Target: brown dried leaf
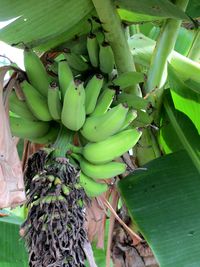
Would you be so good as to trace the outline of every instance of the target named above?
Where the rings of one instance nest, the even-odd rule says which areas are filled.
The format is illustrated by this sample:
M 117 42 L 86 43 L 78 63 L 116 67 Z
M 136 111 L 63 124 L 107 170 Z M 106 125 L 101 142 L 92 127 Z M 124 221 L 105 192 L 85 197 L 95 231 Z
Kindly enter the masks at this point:
M 112 242 L 113 232 L 115 221 L 115 214 L 111 213 L 110 218 L 109 228 L 108 237 L 107 247 L 106 258 L 106 267 L 108 267 L 110 266 L 111 256 L 111 246 Z M 119 195 L 117 191 L 115 190 L 113 190 L 111 194 L 111 202 L 112 200 L 111 204 L 114 210 L 116 211 L 118 203 L 119 197 Z
M 27 161 L 30 156 L 35 153 L 40 149 L 43 147 L 44 147 L 44 145 L 31 143 L 30 141 L 26 140 L 24 142 L 24 146 L 22 158 L 22 167 L 23 171 L 25 170 Z
M 104 249 L 104 237 L 105 227 L 106 217 L 106 213 L 105 209 L 103 205 L 101 205 L 101 196 L 97 197 L 99 198 L 93 198 L 91 202 L 86 208 L 86 227 L 89 241 L 91 242 L 96 239 L 97 241 L 97 247 Z

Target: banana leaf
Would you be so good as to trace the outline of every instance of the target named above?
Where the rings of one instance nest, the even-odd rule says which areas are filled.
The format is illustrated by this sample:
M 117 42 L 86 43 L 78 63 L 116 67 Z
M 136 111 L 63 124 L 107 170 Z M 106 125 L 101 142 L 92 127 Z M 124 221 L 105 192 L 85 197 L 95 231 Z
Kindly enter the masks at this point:
M 167 0 L 145 0 L 141 1 L 133 0 L 116 0 L 115 3 L 118 8 L 147 15 L 158 17 L 171 18 L 180 19 L 184 19 L 189 20 L 188 16 L 171 2 Z
M 200 233 L 200 179 L 199 173 L 185 150 L 180 151 L 161 157 L 150 162 L 143 166 L 148 170 L 139 170 L 134 172 L 120 181 L 118 185 L 122 196 L 127 206 L 133 221 L 139 230 L 145 238 L 152 249 L 156 257 L 160 267 L 169 267 L 173 266 L 180 267 L 196 267 L 200 266 L 200 245 L 199 247 Z
M 185 56 L 187 56 L 193 41 L 194 35 L 194 31 L 190 31 L 182 27 L 180 27 L 178 35 L 175 46 L 174 50 L 179 53 Z
M 184 83 L 187 87 L 188 85 L 188 88 L 199 94 L 200 94 L 200 83 L 198 82 L 193 81 L 192 79 L 187 79 L 189 80 L 185 80 Z
M 48 46 L 48 48 L 54 47 L 68 39 L 72 39 L 76 36 L 80 35 L 90 30 L 90 24 L 87 22 L 88 16 L 94 8 L 92 2 L 89 0 L 79 0 L 75 1 L 71 0 L 66 1 L 62 0 L 46 0 L 38 2 L 36 5 L 34 0 L 26 1 L 21 0 L 15 1 L 10 1 L 0 0 L 0 4 L 1 8 L 0 13 L 0 21 L 11 19 L 16 19 L 0 31 L 0 39 L 9 44 L 24 43 L 31 47 L 35 47 L 45 43 L 51 40 L 51 42 Z
M 176 139 L 180 141 L 182 148 L 186 150 L 194 165 L 200 173 L 200 135 L 199 135 L 197 130 L 191 120 L 181 112 L 180 112 L 174 108 L 172 100 L 168 91 L 165 95 L 164 97 L 163 104 L 165 110 L 168 117 L 168 123 L 170 123 L 173 128 L 173 131 L 175 131 L 176 137 Z M 165 135 L 166 140 L 169 138 Z M 169 136 L 170 139 L 170 132 L 168 132 Z
M 186 12 L 190 17 L 197 18 L 200 16 L 200 1 L 198 0 L 190 0 L 188 4 L 188 6 Z
M 25 1 L 23 0 L 14 1 L 0 0 L 0 4 L 1 8 L 0 13 L 0 21 L 4 21 L 11 20 L 7 26 L 0 30 L 0 39 L 9 44 L 18 44 L 17 47 L 23 47 L 23 43 L 31 47 L 37 48 L 37 50 L 42 51 L 48 50 L 68 41 L 75 39 L 90 32 L 90 25 L 88 22 L 88 18 L 95 14 L 94 7 L 91 0 L 79 0 L 75 1 L 71 0 L 66 1 L 62 0 L 44 0 L 37 3 L 37 6 L 34 0 Z M 137 1 L 124 1 L 118 0 L 115 4 L 123 7 L 118 10 L 122 20 L 133 21 L 149 21 L 169 17 L 180 19 L 188 18 L 185 14 L 169 1 L 163 0 L 162 1 L 154 0 L 149 1 L 145 0 L 143 4 L 142 4 Z
M 172 66 L 169 66 L 168 71 L 168 75 L 169 83 L 171 90 L 172 98 L 176 109 L 182 112 L 188 116 L 191 120 L 197 129 L 199 134 L 200 134 L 200 125 L 199 121 L 200 107 L 200 94 L 199 94 L 193 90 L 182 81 L 182 79 L 178 77 L 177 73 L 175 71 Z
M 28 267 L 28 256 L 25 248 L 24 243 L 19 234 L 19 229 L 21 222 L 22 224 L 22 219 L 12 214 L 8 214 L 10 216 L 0 217 L 0 248 L 1 246 L 0 253 L 0 266 L 3 267 Z

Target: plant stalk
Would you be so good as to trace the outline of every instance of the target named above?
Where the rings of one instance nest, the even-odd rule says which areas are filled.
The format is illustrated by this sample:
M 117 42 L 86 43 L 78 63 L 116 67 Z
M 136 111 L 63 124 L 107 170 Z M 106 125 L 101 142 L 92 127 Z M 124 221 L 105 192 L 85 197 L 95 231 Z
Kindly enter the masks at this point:
M 116 66 L 118 73 L 122 73 L 131 71 L 135 71 L 135 67 L 131 53 L 125 35 L 124 31 L 122 27 L 121 21 L 116 9 L 112 1 L 110 0 L 92 0 L 100 20 L 102 22 L 102 26 L 105 32 L 105 35 L 107 40 L 110 44 L 112 48 L 114 54 Z M 141 95 L 141 92 L 138 86 L 133 88 L 132 93 L 137 95 Z
M 134 60 L 137 64 L 141 64 L 143 66 L 147 67 L 149 66 L 156 42 L 153 40 L 147 37 L 142 34 L 135 34 L 129 41 L 129 45 L 131 49 Z M 186 80 L 191 79 L 198 83 L 200 82 L 200 77 L 199 73 L 200 71 L 200 64 L 182 55 L 175 51 L 172 51 L 170 58 L 168 58 L 169 62 L 171 65 L 176 71 L 178 75 L 182 77 L 183 80 Z
M 179 28 L 181 24 L 181 20 L 169 19 L 167 19 L 161 30 L 155 49 L 152 57 L 148 75 L 146 86 L 146 93 L 149 93 L 150 91 L 162 88 L 166 81 L 167 73 L 167 63 L 170 55 L 174 48 L 178 33 Z M 176 0 L 175 2 L 176 6 L 184 11 L 186 8 L 189 1 L 190 0 Z
M 200 59 L 200 29 L 199 27 L 196 31 L 192 45 L 189 51 L 188 56 L 189 58 L 195 61 L 199 61 Z

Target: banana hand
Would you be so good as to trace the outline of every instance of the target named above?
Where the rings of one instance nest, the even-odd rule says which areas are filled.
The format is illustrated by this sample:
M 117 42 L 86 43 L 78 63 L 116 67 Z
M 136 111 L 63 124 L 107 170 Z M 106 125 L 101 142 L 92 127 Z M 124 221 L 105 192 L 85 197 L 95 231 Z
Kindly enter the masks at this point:
M 13 135 L 21 138 L 30 140 L 34 138 L 38 138 L 43 136 L 47 134 L 49 130 L 49 123 L 45 122 L 38 121 L 34 121 L 26 120 L 22 118 L 12 117 L 10 115 L 10 121 L 11 131 Z
M 86 159 L 90 162 L 96 164 L 103 164 L 111 161 L 116 158 L 121 156 L 126 152 L 130 150 L 138 141 L 142 133 L 140 132 L 136 129 L 130 129 L 118 133 L 110 137 L 103 141 L 95 143 L 88 143 L 81 151 L 85 159 Z
M 78 160 L 81 170 L 88 176 L 93 178 L 94 179 L 106 179 L 114 177 L 121 174 L 125 172 L 126 168 L 126 164 L 118 162 L 111 162 L 103 164 L 96 165 L 91 163 L 86 160 L 81 156 L 76 154 L 72 154 L 71 156 L 77 160 Z
M 114 134 L 117 133 L 122 126 L 125 120 L 128 110 L 129 109 L 120 104 L 114 107 L 104 114 L 99 116 L 92 116 L 87 118 L 86 121 L 81 130 L 81 134 L 88 140 L 92 142 L 97 142 L 105 140 L 105 139 Z
M 91 178 L 87 176 L 82 172 L 80 174 L 79 180 L 80 178 L 80 184 L 84 189 L 88 197 L 96 197 L 100 195 L 108 190 L 108 185 L 104 183 L 98 183 Z

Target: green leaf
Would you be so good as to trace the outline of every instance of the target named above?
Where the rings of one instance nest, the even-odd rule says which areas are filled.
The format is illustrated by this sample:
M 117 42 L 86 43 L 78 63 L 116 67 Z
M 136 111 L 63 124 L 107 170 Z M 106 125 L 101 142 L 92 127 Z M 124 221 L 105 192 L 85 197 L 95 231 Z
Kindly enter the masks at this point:
M 6 43 L 13 44 L 23 42 L 30 46 L 35 47 L 48 42 L 48 41 L 53 39 L 49 47 L 55 46 L 67 40 L 67 38 L 73 38 L 84 33 L 90 27 L 89 23 L 86 23 L 88 16 L 94 8 L 90 0 L 79 0 L 75 1 L 71 0 L 66 1 L 64 0 L 46 0 L 38 2 L 36 5 L 34 0 L 24 1 L 25 0 L 11 1 L 0 0 L 1 9 L 0 14 L 0 19 L 8 19 L 18 17 L 15 21 L 11 23 L 0 31 L 0 39 Z
M 190 17 L 197 18 L 200 16 L 200 1 L 198 0 L 190 0 L 187 8 L 186 12 Z
M 181 151 L 156 159 L 145 165 L 146 171 L 136 171 L 119 182 L 119 188 L 122 196 L 127 206 L 133 220 L 151 247 L 161 267 L 196 267 L 200 266 L 199 248 L 200 232 L 200 218 L 199 214 L 200 210 L 200 183 L 199 174 L 190 158 L 185 151 Z
M 117 77 L 112 80 L 112 83 L 116 86 L 118 86 L 122 89 L 124 89 L 130 86 L 137 85 L 139 83 L 145 82 L 144 81 L 145 77 L 143 73 L 139 72 L 131 71 L 127 72 L 125 72 L 121 74 Z
M 194 36 L 194 32 L 188 30 L 182 27 L 180 27 L 178 35 L 175 46 L 174 50 L 181 54 L 185 56 L 187 56 L 193 41 Z
M 196 129 L 190 120 L 182 113 L 174 109 L 173 103 L 169 95 L 170 94 L 166 94 L 163 101 L 165 110 L 169 120 L 168 123 L 170 123 L 174 130 L 176 135 L 180 142 L 177 143 L 181 143 L 183 148 L 187 151 L 188 155 L 191 159 L 194 165 L 200 173 L 200 137 Z M 166 140 L 170 140 L 171 134 L 168 138 L 165 134 Z M 173 144 L 171 143 L 176 140 L 174 138 L 174 140 L 169 143 Z M 173 145 L 172 148 L 172 152 L 174 148 L 174 146 Z M 174 137 L 173 133 L 172 137 Z
M 178 8 L 174 4 L 167 0 L 144 0 L 140 1 L 136 0 L 116 0 L 115 3 L 118 8 L 126 10 L 143 14 L 150 16 L 181 19 L 188 19 L 187 15 L 182 11 Z
M 160 128 L 158 137 L 158 141 L 163 154 L 167 154 L 178 151 L 184 148 L 173 126 L 170 122 L 170 120 L 167 114 L 165 108 L 164 110 L 164 106 L 160 115 Z M 185 116 L 180 112 L 174 110 L 175 116 L 177 121 L 179 121 L 179 124 L 183 125 L 184 128 L 185 125 L 188 126 L 188 121 L 190 125 L 189 126 L 192 124 L 190 120 Z M 194 128 L 193 124 L 192 126 L 192 130 Z M 185 118 L 186 117 L 186 120 L 184 120 Z
M 97 248 L 95 243 L 93 243 L 92 246 L 93 253 L 94 255 L 95 261 L 98 267 L 105 267 L 106 263 L 106 251 L 105 249 L 101 249 Z M 86 263 L 86 267 L 89 267 L 89 264 L 87 260 Z
M 97 248 L 96 242 L 94 240 L 92 243 L 92 248 L 95 260 L 96 263 L 98 267 L 105 267 L 106 265 L 106 248 L 103 249 Z M 108 238 L 109 224 L 110 220 L 108 219 L 107 218 L 105 228 L 104 240 L 105 248 L 107 245 Z M 86 261 L 86 267 L 89 267 L 89 264 L 87 260 Z M 113 267 L 113 264 L 111 259 L 111 266 L 109 267 Z
M 119 94 L 117 98 L 117 102 L 120 103 L 126 103 L 128 106 L 129 107 L 136 109 L 147 109 L 148 104 L 149 106 L 149 101 L 147 100 L 132 94 L 128 94 L 123 92 L 124 93 Z
M 175 71 L 174 70 L 171 66 L 169 66 L 168 71 L 169 82 L 171 90 L 172 98 L 176 109 L 179 110 L 188 116 L 192 121 L 196 127 L 199 133 L 200 133 L 200 125 L 199 121 L 200 107 L 200 95 L 195 92 L 185 85 L 183 81 L 177 76 Z
M 195 81 L 191 79 L 187 79 L 189 80 L 185 80 L 184 83 L 188 88 L 192 90 L 196 93 L 200 94 L 200 83 Z
M 139 22 L 147 22 L 152 21 L 164 19 L 161 17 L 151 16 L 149 15 L 138 13 L 121 8 L 117 10 L 119 11 L 118 12 L 122 20 L 128 22 L 128 23 Z
M 24 243 L 19 234 L 19 227 L 22 222 L 22 219 L 18 217 L 13 215 L 9 215 L 8 217 L 4 217 L 0 218 L 0 248 L 1 246 L 0 253 L 0 266 L 3 267 L 28 267 L 28 257 L 25 248 Z
M 129 44 L 134 60 L 134 62 L 140 64 L 144 66 L 149 66 L 150 64 L 151 59 L 156 43 L 155 41 L 147 37 L 142 34 L 135 34 L 128 40 Z M 176 72 L 181 78 L 183 80 L 191 79 L 198 83 L 200 83 L 200 64 L 172 50 L 171 57 L 169 57 L 169 62 L 171 65 L 176 71 Z

